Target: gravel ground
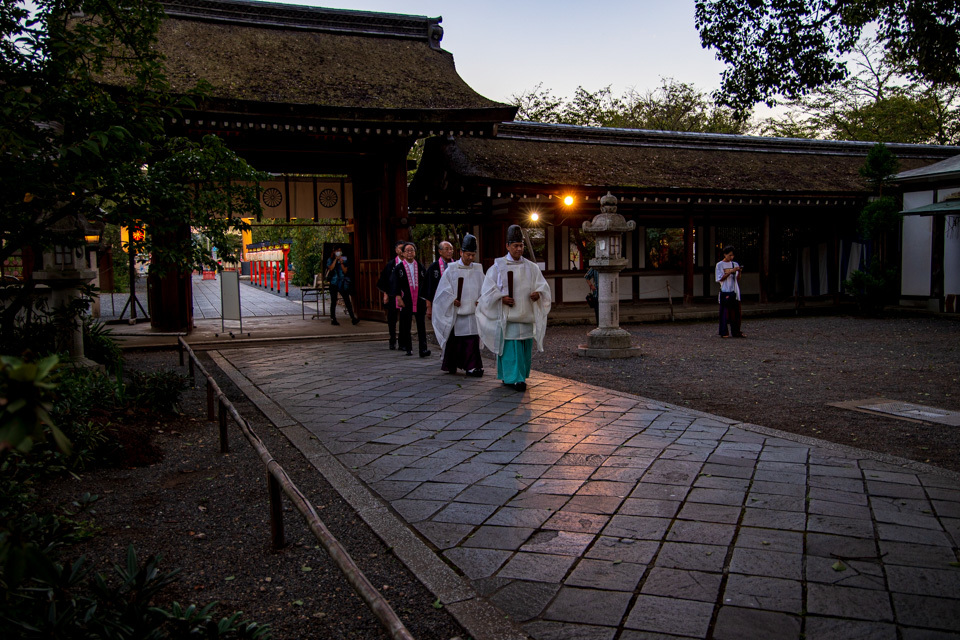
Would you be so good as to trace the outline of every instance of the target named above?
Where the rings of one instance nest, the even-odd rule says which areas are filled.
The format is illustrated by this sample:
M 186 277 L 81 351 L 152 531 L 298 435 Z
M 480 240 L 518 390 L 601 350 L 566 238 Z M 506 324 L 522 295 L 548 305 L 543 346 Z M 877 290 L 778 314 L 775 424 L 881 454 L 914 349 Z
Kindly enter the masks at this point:
M 532 367 L 537 370 L 777 429 L 926 462 L 960 472 L 960 428 L 888 418 L 827 406 L 831 403 L 879 397 L 960 411 L 960 321 L 925 317 L 898 317 L 875 319 L 831 316 L 823 317 L 748 319 L 742 327 L 747 339 L 719 339 L 715 322 L 625 326 L 642 350 L 642 357 L 625 360 L 585 359 L 576 354 L 577 346 L 586 342 L 584 327 L 548 327 L 544 353 L 535 353 Z
M 142 559 L 151 553 L 163 554 L 162 570 L 181 568 L 180 580 L 164 595 L 164 600 L 198 604 L 218 601 L 221 616 L 241 609 L 247 618 L 272 625 L 275 638 L 377 639 L 387 637 L 374 617 L 306 527 L 301 517 L 284 498 L 287 547 L 277 552 L 271 549 L 264 466 L 231 420 L 231 454 L 220 455 L 216 424 L 206 423 L 205 391 L 201 388 L 187 392 L 183 404 L 184 416 L 164 425 L 154 439 L 165 455 L 161 462 L 136 469 L 111 469 L 82 474 L 79 480 L 64 479 L 47 488 L 46 495 L 67 501 L 87 491 L 100 495 L 94 519 L 103 532 L 77 550 L 93 559 L 100 571 L 108 574 L 111 563 L 122 562 L 127 545 L 134 544 Z M 417 638 L 446 639 L 466 635 L 446 610 L 433 608 L 433 597 L 282 435 L 268 428 L 268 423 L 211 361 L 205 365 L 273 454 L 319 511 L 321 518 Z M 128 369 L 177 368 L 177 353 L 127 354 Z

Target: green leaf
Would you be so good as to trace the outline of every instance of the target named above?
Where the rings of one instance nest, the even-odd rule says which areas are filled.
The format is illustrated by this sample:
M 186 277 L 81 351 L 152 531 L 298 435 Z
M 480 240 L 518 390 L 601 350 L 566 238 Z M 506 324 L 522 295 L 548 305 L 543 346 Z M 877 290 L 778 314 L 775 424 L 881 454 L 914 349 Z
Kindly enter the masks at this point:
M 845 571 L 847 568 L 842 562 L 838 560 L 838 561 L 834 563 L 831 567 L 834 571 L 839 572 Z
M 439 609 L 443 608 L 443 604 L 441 602 L 439 598 L 438 598 L 432 603 L 432 607 L 439 610 Z
M 229 576 L 225 578 L 225 581 L 231 581 L 235 580 L 235 576 Z

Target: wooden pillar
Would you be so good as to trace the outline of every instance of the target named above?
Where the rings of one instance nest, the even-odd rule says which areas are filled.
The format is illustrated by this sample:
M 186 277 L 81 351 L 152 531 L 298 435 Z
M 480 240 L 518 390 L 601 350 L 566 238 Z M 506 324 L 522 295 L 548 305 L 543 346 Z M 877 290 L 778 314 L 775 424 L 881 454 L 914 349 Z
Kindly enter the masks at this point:
M 771 221 L 769 212 L 763 214 L 761 237 L 760 275 L 760 302 L 765 303 L 769 302 L 770 282 L 771 250 L 770 251 L 771 229 Z
M 152 264 L 148 278 L 148 301 L 152 327 L 161 331 L 177 332 L 184 331 L 189 333 L 193 328 L 192 287 L 192 268 L 185 268 L 181 265 L 167 263 L 163 261 L 163 253 L 162 249 L 155 252 L 151 259 Z M 164 238 L 158 240 L 158 246 L 187 246 L 190 240 L 190 225 L 184 225 Z
M 552 226 L 545 231 L 553 234 L 554 256 L 554 268 L 556 273 L 554 299 L 555 303 L 563 303 L 563 273 L 568 270 L 569 252 L 569 246 L 563 243 L 563 229 L 558 226 Z
M 632 233 L 632 253 L 630 267 L 635 273 L 631 278 L 631 300 L 635 303 L 639 302 L 640 282 L 640 277 L 639 273 L 641 254 L 645 248 L 641 242 L 640 237 L 642 223 L 639 215 L 633 214 L 632 219 L 637 223 Z
M 683 304 L 686 306 L 692 305 L 694 294 L 694 268 L 695 264 L 694 247 L 694 224 L 692 215 L 687 215 L 684 233 L 684 253 L 685 251 L 683 282 Z
M 834 289 L 832 296 L 833 304 L 838 305 L 841 300 L 841 285 L 839 281 L 840 263 L 840 235 L 838 225 L 835 218 L 831 226 L 831 236 L 829 248 L 828 273 L 828 291 L 832 288 Z

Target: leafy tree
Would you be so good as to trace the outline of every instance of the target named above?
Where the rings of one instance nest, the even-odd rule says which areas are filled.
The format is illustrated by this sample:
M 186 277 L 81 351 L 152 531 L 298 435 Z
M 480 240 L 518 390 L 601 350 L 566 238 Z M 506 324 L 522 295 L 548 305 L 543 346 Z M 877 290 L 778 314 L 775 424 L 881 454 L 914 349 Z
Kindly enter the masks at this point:
M 898 67 L 875 40 L 865 40 L 856 47 L 856 56 L 850 61 L 851 73 L 847 78 L 814 91 L 797 100 L 789 101 L 790 110 L 784 117 L 768 119 L 760 128 L 764 135 L 886 142 L 951 144 L 960 141 L 960 85 L 933 85 L 908 79 L 906 70 Z
M 889 266 L 891 252 L 887 249 L 891 238 L 899 228 L 902 215 L 896 199 L 882 195 L 883 187 L 891 183 L 894 175 L 899 171 L 899 159 L 882 143 L 877 143 L 869 152 L 860 173 L 874 188 L 878 196 L 866 205 L 858 217 L 858 231 L 862 240 L 872 246 L 872 254 L 866 269 L 855 271 L 849 280 L 843 281 L 844 289 L 853 296 L 861 312 L 870 315 L 878 313 L 884 305 L 893 300 L 897 290 L 898 272 L 896 268 Z
M 561 113 L 564 100 L 553 95 L 551 90 L 543 87 L 542 83 L 538 83 L 533 89 L 512 95 L 510 101 L 519 108 L 515 119 L 522 121 L 548 123 L 559 123 L 563 120 Z
M 859 169 L 859 173 L 876 189 L 878 195 L 882 195 L 883 187 L 890 184 L 894 180 L 894 176 L 899 172 L 900 164 L 895 154 L 883 143 L 878 143 L 872 147 L 868 153 L 863 166 Z
M 83 242 L 81 230 L 84 223 L 145 224 L 149 233 L 133 249 L 160 257 L 153 268 L 158 272 L 194 264 L 203 258 L 200 247 L 191 244 L 188 229 L 192 224 L 218 243 L 231 227 L 242 227 L 239 217 L 259 212 L 256 182 L 263 178 L 213 136 L 199 142 L 169 138 L 164 131 L 165 120 L 196 104 L 203 91 L 186 96 L 171 95 L 161 56 L 153 47 L 164 11 L 156 0 L 38 0 L 30 11 L 23 0 L 7 0 L 0 5 L 0 150 L 0 260 L 27 246 L 39 253 L 55 245 L 76 246 Z M 5 334 L 29 298 L 33 284 L 4 290 L 17 295 L 5 305 L 1 327 Z M 107 85 L 106 77 L 118 79 Z
M 731 110 L 717 106 L 709 96 L 690 84 L 664 78 L 658 88 L 641 93 L 631 88 L 618 97 L 609 85 L 593 93 L 580 86 L 569 100 L 557 97 L 539 84 L 531 90 L 513 96 L 511 101 L 519 107 L 517 118 L 521 120 L 598 127 L 612 127 L 655 130 L 724 133 L 746 133 L 748 126 L 746 118 L 737 118 Z
M 695 21 L 703 47 L 716 49 L 718 59 L 730 65 L 722 74 L 721 101 L 743 114 L 759 101 L 774 105 L 781 96 L 789 100 L 798 100 L 812 90 L 842 81 L 849 76 L 845 56 L 854 51 L 861 36 L 873 29 L 890 59 L 909 71 L 911 77 L 937 85 L 960 84 L 960 5 L 954 0 L 813 0 L 802 2 L 779 0 L 696 0 Z

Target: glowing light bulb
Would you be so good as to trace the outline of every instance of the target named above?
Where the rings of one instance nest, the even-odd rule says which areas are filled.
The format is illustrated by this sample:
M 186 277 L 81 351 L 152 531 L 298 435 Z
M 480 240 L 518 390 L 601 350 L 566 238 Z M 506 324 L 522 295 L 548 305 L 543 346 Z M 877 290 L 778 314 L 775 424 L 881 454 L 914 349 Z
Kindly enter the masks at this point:
M 563 201 L 566 206 L 569 206 L 573 204 L 574 200 L 575 199 L 571 196 L 569 195 L 564 197 Z
M 531 220 L 535 222 L 539 220 L 539 213 L 535 212 L 533 212 L 530 217 Z

